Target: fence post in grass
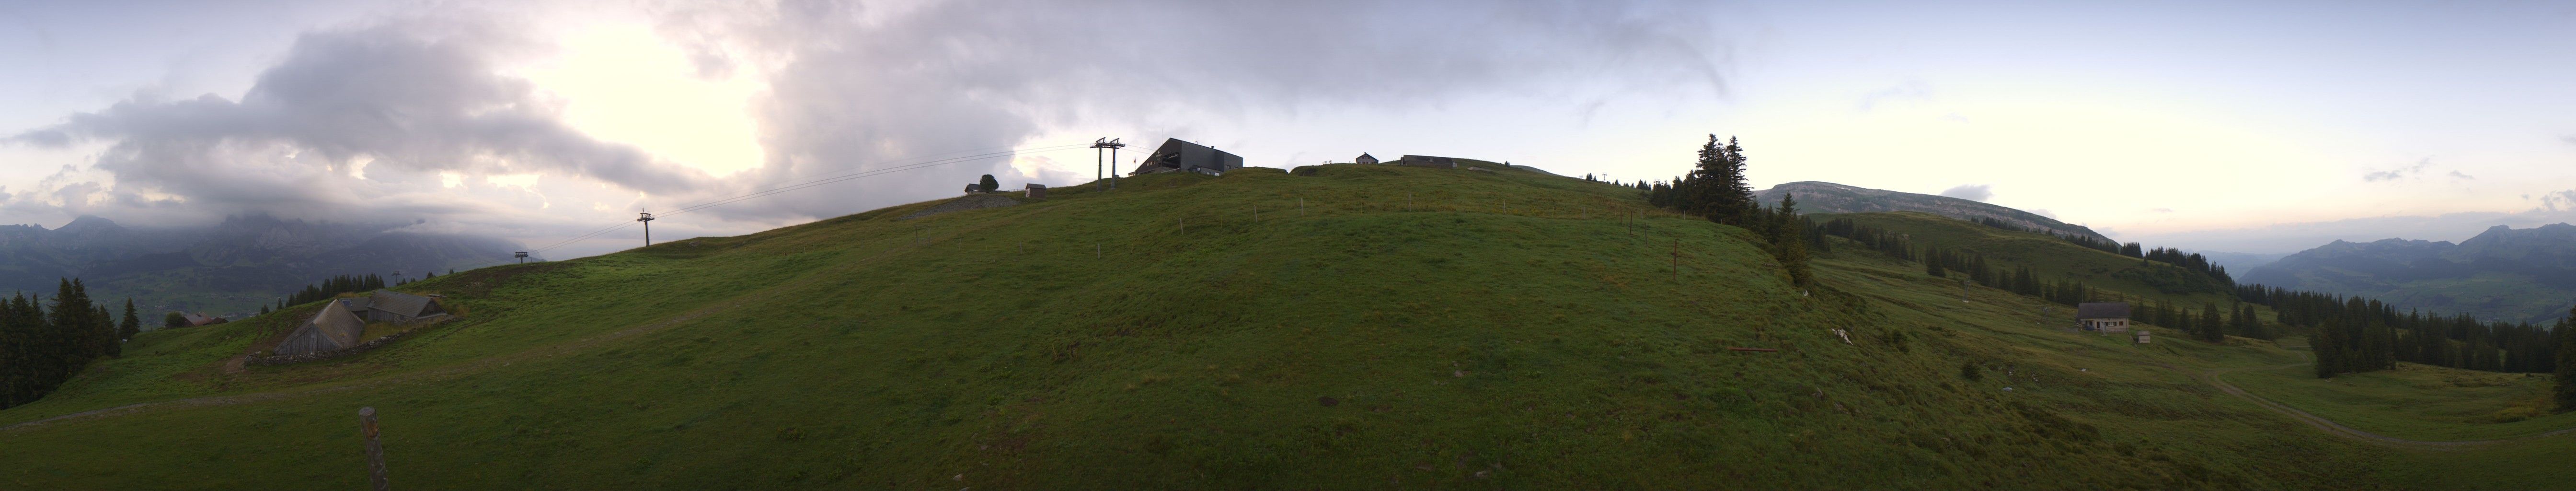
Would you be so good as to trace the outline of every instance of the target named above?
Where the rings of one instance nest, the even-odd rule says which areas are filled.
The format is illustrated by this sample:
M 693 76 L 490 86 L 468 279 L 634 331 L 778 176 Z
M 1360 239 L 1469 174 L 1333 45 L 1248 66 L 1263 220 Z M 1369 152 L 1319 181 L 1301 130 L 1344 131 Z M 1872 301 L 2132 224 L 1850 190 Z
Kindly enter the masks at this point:
M 362 407 L 358 412 L 360 416 L 365 451 L 367 456 L 371 487 L 375 491 L 389 491 L 387 470 L 379 438 L 379 429 L 375 415 L 375 410 L 371 407 Z
M 1300 217 L 1304 216 L 1304 211 L 1303 200 L 1301 196 L 1298 200 L 1299 206 L 1299 215 Z

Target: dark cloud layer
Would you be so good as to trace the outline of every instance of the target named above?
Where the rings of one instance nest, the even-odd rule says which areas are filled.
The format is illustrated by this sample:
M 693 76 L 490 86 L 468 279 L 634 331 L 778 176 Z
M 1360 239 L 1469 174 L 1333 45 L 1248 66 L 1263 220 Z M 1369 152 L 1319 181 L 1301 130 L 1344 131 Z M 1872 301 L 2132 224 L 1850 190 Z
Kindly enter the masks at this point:
M 870 168 L 874 162 L 927 153 L 1020 144 L 1054 125 L 1086 123 L 1165 129 L 1165 136 L 1196 140 L 1249 138 L 1196 132 L 1218 123 L 1319 105 L 1399 108 L 1429 106 L 1473 96 L 1607 97 L 1603 94 L 1546 94 L 1542 88 L 1601 82 L 1614 89 L 1649 87 L 1712 95 L 1723 89 L 1716 38 L 1696 5 L 1629 2 L 1208 2 L 1186 1 L 1038 2 L 967 0 L 890 11 L 841 2 L 785 1 L 767 15 L 708 16 L 730 22 L 673 22 L 683 38 L 737 40 L 742 51 L 789 60 L 772 76 L 772 98 L 759 109 L 770 154 L 759 178 L 773 182 Z M 950 172 L 907 175 L 869 187 L 876 193 L 953 189 L 954 175 L 1013 174 L 997 162 Z M 846 211 L 845 197 L 803 195 L 732 209 L 737 214 L 789 213 L 817 215 Z
M 8 138 L 9 143 L 54 147 L 106 144 L 90 167 L 114 175 L 112 184 L 62 182 L 0 198 L 0 206 L 37 207 L 34 197 L 80 194 L 62 213 L 267 212 L 347 220 L 450 218 L 496 223 L 505 230 L 592 212 L 529 210 L 550 198 L 532 190 L 504 201 L 439 192 L 439 177 L 542 173 L 550 184 L 579 178 L 645 196 L 639 204 L 602 201 L 604 206 L 672 207 L 803 180 L 912 163 L 903 158 L 1020 145 L 1060 128 L 1147 128 L 1158 134 L 1124 136 L 1148 146 L 1166 136 L 1217 143 L 1260 140 L 1258 135 L 1211 135 L 1207 129 L 1316 108 L 1406 110 L 1493 96 L 1583 103 L 1653 91 L 1679 98 L 1722 95 L 1724 55 L 1709 6 L 1699 2 L 1618 1 L 1280 2 L 966 0 L 892 6 L 826 0 L 648 6 L 659 33 L 681 44 L 700 76 L 753 73 L 769 85 L 753 110 L 765 156 L 761 168 L 720 180 L 655 158 L 633 147 L 593 139 L 562 123 L 549 95 L 498 68 L 548 48 L 489 18 L 399 17 L 305 34 L 238 99 L 212 94 L 179 100 L 140 96 Z M 711 210 L 707 215 L 764 226 L 945 195 L 974 174 L 993 173 L 1013 183 L 1030 179 L 996 158 L 835 184 L 835 192 L 788 193 Z
M 95 112 L 72 114 L 63 123 L 17 134 L 12 142 L 57 147 L 91 140 L 112 142 L 92 165 L 115 176 L 113 194 L 118 202 L 230 212 L 272 212 L 302 216 L 321 210 L 370 210 L 425 215 L 471 212 L 475 207 L 463 202 L 402 207 L 362 195 L 370 185 L 393 184 L 419 190 L 439 170 L 480 175 L 539 172 L 582 176 L 645 192 L 680 192 L 705 184 L 704 174 L 659 162 L 637 149 L 589 138 L 557 121 L 557 110 L 526 81 L 496 73 L 495 60 L 528 49 L 504 30 L 488 24 L 435 19 L 399 19 L 364 28 L 307 33 L 237 101 L 213 94 L 175 101 L 136 97 Z M 351 178 L 362 162 L 368 179 Z

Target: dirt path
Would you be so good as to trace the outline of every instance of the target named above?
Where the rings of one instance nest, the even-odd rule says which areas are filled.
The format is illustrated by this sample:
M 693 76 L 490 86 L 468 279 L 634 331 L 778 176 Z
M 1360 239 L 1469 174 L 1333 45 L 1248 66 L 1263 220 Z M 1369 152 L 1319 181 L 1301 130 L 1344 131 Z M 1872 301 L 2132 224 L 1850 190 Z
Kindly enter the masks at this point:
M 2497 439 L 2450 441 L 2423 441 L 2395 438 L 2352 428 L 2313 414 L 2251 394 L 2223 380 L 2221 375 L 2234 372 L 2280 369 L 2307 366 L 2307 362 L 2277 366 L 2216 369 L 2200 372 L 2197 376 L 2220 391 L 2245 399 L 2263 407 L 2288 416 L 2310 426 L 2336 435 L 2372 443 L 2398 447 L 2430 449 L 2457 449 L 2576 433 L 2576 427 L 2528 435 Z M 2168 369 L 2181 370 L 2167 364 Z

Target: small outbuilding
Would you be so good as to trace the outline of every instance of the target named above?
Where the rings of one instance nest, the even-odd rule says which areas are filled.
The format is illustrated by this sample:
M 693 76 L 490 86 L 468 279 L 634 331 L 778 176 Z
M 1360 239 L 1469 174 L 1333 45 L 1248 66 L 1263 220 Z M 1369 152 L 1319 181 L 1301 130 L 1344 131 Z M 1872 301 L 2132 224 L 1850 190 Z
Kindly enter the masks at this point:
M 1456 159 L 1449 157 L 1410 155 L 1403 155 L 1398 162 L 1402 165 L 1411 166 L 1443 168 L 1457 168 Z
M 227 322 L 226 318 L 212 316 L 196 313 L 183 314 L 183 316 L 189 327 L 202 326 Z
M 1025 185 L 1024 192 L 1026 198 L 1033 199 L 1044 199 L 1046 196 L 1047 185 L 1031 183 Z
M 2148 344 L 2150 341 L 2150 332 L 2143 329 L 2133 331 L 2134 341 L 2137 344 Z
M 2078 326 L 2086 330 L 2108 333 L 2129 331 L 2131 308 L 2127 302 L 2086 302 L 2078 305 L 2076 319 Z
M 333 301 L 325 304 L 312 319 L 291 333 L 273 350 L 276 355 L 295 355 L 342 350 L 357 345 L 365 327 L 365 321 L 346 307 L 345 302 Z
M 1367 153 L 1364 153 L 1354 159 L 1355 163 L 1363 165 L 1373 165 L 1381 163 L 1378 159 Z

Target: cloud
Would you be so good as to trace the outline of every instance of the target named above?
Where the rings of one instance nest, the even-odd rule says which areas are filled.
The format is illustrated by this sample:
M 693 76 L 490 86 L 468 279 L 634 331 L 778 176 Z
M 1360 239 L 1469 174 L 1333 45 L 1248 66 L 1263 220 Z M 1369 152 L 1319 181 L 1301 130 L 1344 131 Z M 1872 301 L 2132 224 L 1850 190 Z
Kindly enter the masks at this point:
M 2367 182 L 2379 182 L 2399 179 L 2416 175 L 2433 165 L 2428 157 L 2413 165 L 2389 170 L 2367 173 L 2362 178 Z
M 1612 94 L 1645 90 L 1711 97 L 1724 93 L 1723 53 L 1709 23 L 1711 7 L 1694 2 L 1619 1 L 1611 2 L 1213 2 L 1183 1 L 1036 2 L 965 0 L 893 10 L 828 2 L 786 2 L 771 11 L 720 15 L 680 12 L 664 28 L 682 37 L 731 43 L 713 53 L 748 53 L 746 68 L 761 60 L 786 60 L 768 71 L 769 97 L 756 108 L 769 158 L 753 179 L 777 181 L 874 169 L 895 158 L 931 152 L 1021 144 L 1067 122 L 1159 130 L 1154 134 L 1128 135 L 1129 143 L 1149 147 L 1167 136 L 1230 148 L 1263 136 L 1207 133 L 1215 126 L 1266 114 L 1292 114 L 1310 108 L 1402 110 L 1480 98 L 1539 97 L 1568 100 L 1571 107 Z M 923 198 L 951 192 L 957 177 L 989 172 L 1009 180 L 1024 177 L 997 159 L 931 172 L 890 175 L 868 185 L 867 195 Z M 738 216 L 825 215 L 852 212 L 845 196 L 785 195 L 716 212 Z
M 2456 170 L 2452 170 L 2447 174 L 2455 180 L 2473 180 L 2476 178 Z
M 1939 196 L 1950 197 L 1982 202 L 1992 198 L 1991 186 L 1983 184 L 1973 184 L 1971 185 L 1961 185 L 1942 191 Z
M 2532 210 L 2536 212 L 2541 211 L 2553 212 L 2566 211 L 2576 211 L 2576 190 L 2563 190 L 2542 194 L 2539 198 L 2540 205 Z M 2527 200 L 2530 195 L 2525 195 Z
M 2149 211 L 2157 213 L 2172 213 L 2176 210 L 2169 208 L 2160 207 L 2148 209 Z
M 6 137 L 6 143 L 68 149 L 105 147 L 88 168 L 90 211 L 122 221 L 136 214 L 191 216 L 256 212 L 347 221 L 427 217 L 477 222 L 502 233 L 545 233 L 596 218 L 601 210 L 668 209 L 792 183 L 918 163 L 917 157 L 1034 145 L 1056 131 L 1149 128 L 1148 134 L 1111 135 L 1148 147 L 1169 136 L 1231 148 L 1268 137 L 1211 133 L 1245 119 L 1320 109 L 1392 112 L 1488 98 L 1528 98 L 1578 107 L 1617 96 L 1720 97 L 1728 89 L 1713 5 L 1681 1 L 1535 2 L 1217 2 L 1137 0 L 1096 2 L 943 1 L 898 5 L 793 0 L 688 4 L 637 9 L 701 77 L 737 74 L 765 84 L 750 106 L 762 152 L 760 167 L 718 179 L 631 147 L 593 138 L 562 122 L 561 102 L 508 70 L 548 52 L 544 27 L 496 20 L 545 16 L 471 13 L 379 18 L 303 34 L 240 95 L 166 99 L 142 95 Z M 987 172 L 1011 185 L 1069 178 L 1016 168 L 999 155 L 834 184 L 832 192 L 793 192 L 737 203 L 654 225 L 684 235 L 687 227 L 735 233 L 953 194 L 958 185 Z M 69 181 L 15 192 L 0 211 L 23 217 L 53 204 Z M 490 184 L 494 175 L 541 175 L 532 187 Z
M 168 101 L 141 94 L 99 110 L 74 114 L 59 124 L 20 132 L 7 142 L 57 148 L 95 141 L 107 144 L 90 166 L 114 176 L 112 188 L 92 189 L 128 203 L 183 204 L 190 209 L 219 214 L 266 212 L 306 217 L 329 213 L 436 214 L 483 208 L 465 200 L 415 196 L 387 200 L 385 196 L 437 189 L 419 178 L 441 172 L 480 174 L 549 173 L 577 176 L 645 192 L 675 192 L 698 187 L 707 175 L 656 159 L 633 147 L 592 139 L 559 121 L 556 106 L 524 80 L 497 74 L 495 60 L 531 49 L 505 26 L 460 19 L 404 18 L 359 28 L 309 32 L 299 36 L 278 63 L 262 71 L 239 101 L 214 94 Z M 370 179 L 355 179 L 346 168 L 362 162 Z
M 2576 145 L 2576 134 L 2572 134 L 2570 135 L 2566 135 L 2559 137 L 2559 141 L 2573 145 Z
M 1894 100 L 1911 99 L 1922 99 L 1930 97 L 1931 91 L 1929 84 L 1919 80 L 1908 80 L 1903 83 L 1871 92 L 1862 96 L 1856 107 L 1859 112 L 1869 112 L 1881 103 Z M 1963 117 L 1953 113 L 1944 117 L 1953 118 L 1959 121 L 1966 121 Z

